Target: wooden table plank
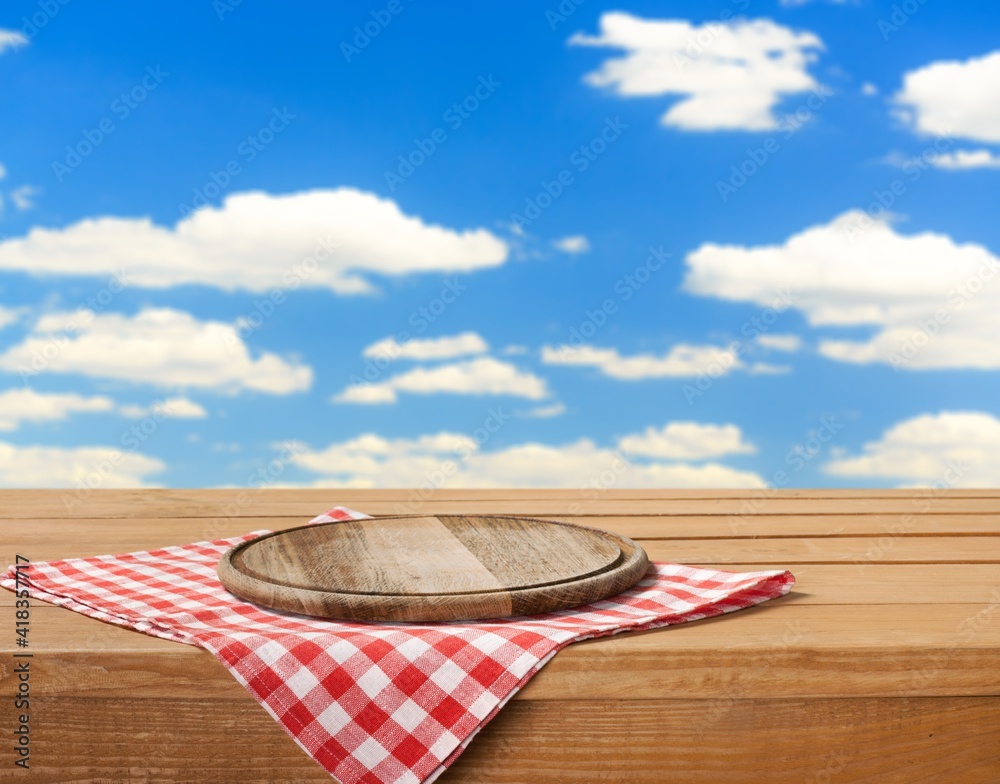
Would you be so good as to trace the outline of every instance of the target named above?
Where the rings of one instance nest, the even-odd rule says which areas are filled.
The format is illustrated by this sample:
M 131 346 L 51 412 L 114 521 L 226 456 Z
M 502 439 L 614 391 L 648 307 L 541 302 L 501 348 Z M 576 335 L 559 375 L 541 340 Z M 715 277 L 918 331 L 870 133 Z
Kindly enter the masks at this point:
M 735 538 L 825 536 L 881 536 L 887 533 L 911 535 L 977 535 L 1000 534 L 1000 514 L 922 515 L 810 515 L 806 517 L 762 514 L 744 517 L 727 515 L 594 515 L 582 518 L 564 514 L 551 516 L 552 519 L 598 526 L 634 538 Z M 159 536 L 201 538 L 206 535 L 233 536 L 252 530 L 267 529 L 275 530 L 305 524 L 310 519 L 281 516 L 257 516 L 235 517 L 215 517 L 119 518 L 92 517 L 74 518 L 21 518 L 0 531 L 0 537 L 9 540 L 16 525 L 19 537 L 48 541 L 61 535 L 77 535 L 84 529 L 88 536 L 120 536 L 126 533 L 140 533 L 154 538 Z
M 917 564 L 922 563 L 955 563 L 984 564 L 1000 562 L 1000 536 L 926 537 L 887 534 L 883 537 L 792 538 L 696 539 L 638 539 L 651 560 L 693 564 L 738 562 L 757 565 L 761 568 L 784 568 L 803 563 L 847 563 L 860 565 L 879 563 Z M 128 552 L 201 540 L 206 530 L 194 525 L 171 536 L 166 530 L 158 537 L 140 530 L 126 532 L 88 532 L 86 543 L 79 543 L 70 535 L 53 541 L 40 532 L 18 536 L 14 539 L 0 535 L 0 554 L 12 563 L 12 556 L 19 553 L 35 561 Z
M 861 573 L 868 564 L 924 564 L 935 563 L 1000 564 L 1000 536 L 928 537 L 887 536 L 885 537 L 706 539 L 637 539 L 652 561 L 692 564 L 722 564 L 739 562 L 760 569 L 791 568 L 802 563 L 853 564 Z M 16 553 L 37 561 L 136 551 L 145 548 L 180 544 L 202 539 L 193 531 L 189 539 L 148 538 L 139 531 L 124 537 L 107 538 L 89 537 L 86 544 L 78 544 L 70 537 L 54 542 L 43 542 L 37 537 L 19 537 L 17 542 L 0 538 L 0 553 L 6 559 L 4 566 L 13 562 Z
M 95 491 L 80 495 L 75 491 L 0 491 L 0 519 L 32 519 L 58 517 L 128 517 L 133 518 L 247 516 L 284 516 L 308 519 L 334 503 L 357 506 L 372 514 L 467 514 L 486 513 L 537 516 L 568 514 L 581 515 L 716 515 L 915 514 L 1000 514 L 1000 495 L 957 496 L 937 491 L 923 495 L 901 494 L 884 497 L 842 495 L 809 499 L 774 490 L 765 490 L 739 497 L 645 498 L 622 494 L 612 496 L 600 491 L 576 491 L 576 496 L 541 495 L 536 498 L 501 496 L 494 499 L 469 497 L 396 499 L 370 491 L 354 495 L 338 490 L 298 490 L 290 491 L 247 489 L 206 491 L 147 490 Z
M 957 563 L 972 564 L 1000 564 L 1000 536 L 930 537 L 911 537 L 887 535 L 883 538 L 856 537 L 814 538 L 675 540 L 640 540 L 651 560 L 684 563 L 714 563 L 739 562 L 777 568 L 779 564 L 789 566 L 808 563 L 849 563 L 861 566 L 874 563 L 927 564 Z
M 860 698 L 843 700 L 737 700 L 715 708 L 698 699 L 641 702 L 514 702 L 505 708 L 440 780 L 441 784 L 590 784 L 598 781 L 655 784 L 672 781 L 696 784 L 791 784 L 837 782 L 860 784 L 996 784 L 1000 763 L 1000 698 L 881 699 Z M 332 781 L 252 700 L 222 701 L 211 699 L 158 700 L 90 698 L 38 698 L 33 717 L 37 727 L 30 780 L 39 784 L 101 784 L 125 781 L 164 782 L 195 781 L 213 784 L 321 784 Z M 0 781 L 24 781 L 23 771 L 6 764 L 0 768 Z
M 1000 763 L 1000 700 L 893 700 L 861 699 L 855 700 L 766 701 L 738 700 L 708 711 L 701 701 L 672 700 L 654 703 L 518 703 L 500 717 L 441 780 L 442 784 L 524 782 L 535 784 L 582 784 L 597 781 L 661 784 L 672 781 L 710 784 L 848 782 L 855 784 L 913 784 L 920 782 L 975 784 L 996 784 Z M 627 752 L 620 746 L 622 737 L 629 739 Z M 580 743 L 566 743 L 566 737 L 580 738 Z M 560 711 L 544 710 L 559 705 Z
M 848 697 L 875 693 L 917 696 L 1000 695 L 1000 600 L 994 605 L 859 605 L 848 609 L 838 605 L 807 605 L 788 597 L 735 614 L 659 630 L 575 644 L 562 651 L 516 698 L 522 699 L 649 699 L 677 696 L 725 699 L 735 691 L 753 697 Z M 161 696 L 232 694 L 237 684 L 202 650 L 155 638 L 41 604 L 33 610 L 31 651 L 35 653 L 33 689 L 39 694 L 72 696 L 88 693 Z M 0 673 L 0 696 L 13 695 L 17 685 L 7 657 Z M 14 651 L 6 642 L 3 655 Z
M 603 528 L 636 540 L 721 539 L 780 539 L 866 537 L 877 539 L 902 537 L 963 536 L 1000 536 L 1000 515 L 924 515 L 907 518 L 901 515 L 819 515 L 807 517 L 762 515 L 745 518 L 722 516 L 597 516 L 582 518 L 562 514 L 551 518 Z M 303 524 L 308 520 L 284 517 L 254 516 L 250 517 L 166 518 L 137 519 L 123 518 L 37 519 L 0 527 L 0 555 L 10 552 L 21 552 L 37 560 L 130 551 L 210 539 L 232 537 L 256 530 L 279 530 Z
M 82 487 L 61 489 L 0 489 L 0 503 L 47 503 L 67 497 L 120 499 L 124 502 L 162 498 L 167 497 L 200 502 L 207 496 L 231 498 L 244 493 L 266 493 L 272 500 L 328 503 L 332 495 L 352 501 L 360 499 L 391 500 L 408 500 L 414 498 L 446 500 L 531 499 L 579 499 L 583 490 L 575 488 L 382 488 L 374 489 L 341 487 L 321 488 L 312 487 L 294 488 L 289 487 L 196 489 L 190 488 L 137 488 L 88 490 Z M 598 490 L 602 497 L 628 499 L 740 499 L 774 495 L 786 498 L 820 499 L 841 498 L 903 498 L 943 495 L 955 498 L 1000 498 L 1000 488 L 916 489 L 873 488 L 869 489 L 820 488 L 790 488 L 777 490 L 768 488 L 717 489 L 695 488 L 650 488 L 626 489 L 607 487 Z
M 896 564 L 861 563 L 848 565 L 808 564 L 795 566 L 792 570 L 797 579 L 793 594 L 797 604 L 831 604 L 847 606 L 862 604 L 987 604 L 1000 600 L 1000 572 L 995 565 L 971 564 Z M 732 563 L 726 564 L 706 563 L 697 565 L 736 571 L 750 571 L 762 569 L 762 564 Z M 14 607 L 14 596 L 8 591 L 0 590 L 0 607 Z

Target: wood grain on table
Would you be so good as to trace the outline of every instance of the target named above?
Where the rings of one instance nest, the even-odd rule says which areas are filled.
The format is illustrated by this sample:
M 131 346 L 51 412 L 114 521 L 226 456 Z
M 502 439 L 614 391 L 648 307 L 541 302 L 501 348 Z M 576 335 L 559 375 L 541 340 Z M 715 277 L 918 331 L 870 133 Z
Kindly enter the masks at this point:
M 533 784 L 703 782 L 916 782 L 997 783 L 1000 774 L 1000 491 L 668 491 L 603 491 L 596 497 L 572 490 L 377 491 L 303 490 L 153 490 L 95 491 L 82 498 L 76 491 L 0 491 L 0 560 L 12 564 L 16 552 L 34 561 L 136 550 L 300 525 L 336 503 L 374 514 L 518 514 L 570 521 L 607 529 L 638 541 L 652 558 L 738 570 L 789 568 L 798 580 L 791 595 L 732 615 L 660 630 L 574 644 L 561 652 L 498 716 L 439 781 Z M 331 782 L 209 653 L 96 621 L 37 601 L 32 609 L 32 766 L 30 774 L 14 767 L 11 743 L 0 752 L 0 779 L 45 782 Z M 13 594 L 0 594 L 0 702 L 6 728 L 13 713 Z

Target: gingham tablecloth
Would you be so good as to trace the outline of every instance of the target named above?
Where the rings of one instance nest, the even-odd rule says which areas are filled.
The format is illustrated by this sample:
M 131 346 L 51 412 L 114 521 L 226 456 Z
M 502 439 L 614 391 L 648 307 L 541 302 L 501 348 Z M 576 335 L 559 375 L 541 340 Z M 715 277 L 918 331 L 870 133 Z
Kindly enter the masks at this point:
M 373 624 L 337 622 L 267 610 L 239 599 L 225 590 L 215 574 L 219 558 L 232 546 L 267 532 L 257 531 L 238 537 L 127 554 L 32 563 L 27 575 L 31 596 L 107 622 L 211 651 L 311 757 L 344 784 L 416 784 L 435 780 L 459 755 L 508 700 L 564 646 L 578 640 L 681 623 L 739 610 L 788 593 L 795 581 L 788 571 L 735 573 L 657 562 L 637 586 L 611 599 L 567 611 L 495 621 L 424 624 Z M 368 516 L 339 506 L 311 522 L 360 519 Z M 0 585 L 14 590 L 13 566 Z

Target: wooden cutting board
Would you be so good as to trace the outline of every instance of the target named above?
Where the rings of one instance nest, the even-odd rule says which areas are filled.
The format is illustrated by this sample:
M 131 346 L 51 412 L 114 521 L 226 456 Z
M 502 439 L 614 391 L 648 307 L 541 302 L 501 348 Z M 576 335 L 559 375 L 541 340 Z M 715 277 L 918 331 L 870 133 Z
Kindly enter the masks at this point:
M 238 545 L 224 555 L 217 568 L 224 587 L 241 598 L 274 609 L 344 620 L 395 622 L 423 622 L 496 618 L 550 612 L 601 600 L 632 587 L 646 573 L 649 563 L 643 548 L 626 538 L 601 530 L 552 521 L 502 516 L 439 515 L 386 517 L 305 526 L 268 534 Z

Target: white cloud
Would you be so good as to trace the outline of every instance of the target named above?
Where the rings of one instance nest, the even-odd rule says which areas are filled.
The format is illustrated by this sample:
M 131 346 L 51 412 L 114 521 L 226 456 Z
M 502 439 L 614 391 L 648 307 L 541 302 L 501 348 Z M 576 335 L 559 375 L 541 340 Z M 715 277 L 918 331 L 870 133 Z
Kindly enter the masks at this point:
M 6 166 L 2 163 L 0 163 L 0 180 L 4 180 L 7 176 L 7 171 Z
M 40 446 L 21 446 L 0 442 L 0 486 L 18 488 L 44 487 L 49 488 L 77 487 L 88 479 L 102 488 L 122 488 L 143 486 L 147 476 L 165 470 L 163 461 L 136 453 L 103 446 L 68 448 Z
M 20 319 L 21 313 L 21 309 L 11 309 L 0 306 L 0 329 L 3 329 L 8 326 L 15 323 Z
M 695 377 L 710 370 L 717 375 L 723 375 L 734 369 L 743 367 L 742 363 L 731 349 L 713 346 L 700 346 L 680 344 L 674 346 L 664 355 L 642 354 L 623 356 L 614 348 L 601 348 L 589 345 L 573 346 L 543 346 L 541 354 L 543 364 L 589 366 L 598 368 L 602 374 L 617 379 L 630 381 L 664 377 Z
M 490 348 L 484 339 L 475 332 L 465 332 L 452 336 L 445 336 L 438 338 L 412 339 L 400 344 L 394 337 L 388 337 L 366 347 L 363 352 L 364 357 L 380 357 L 392 360 L 399 359 L 407 359 L 419 361 L 446 359 L 465 355 L 485 353 Z
M 521 345 L 512 345 L 514 344 L 504 347 L 501 353 L 508 356 L 519 355 L 523 355 L 528 353 L 528 347 Z
M 31 209 L 35 207 L 35 203 L 33 197 L 40 193 L 41 189 L 30 185 L 26 185 L 13 189 L 9 195 L 16 208 L 23 211 Z
M 865 96 L 874 96 L 878 94 L 878 88 L 873 84 L 869 82 L 866 82 L 861 85 L 861 93 Z
M 377 383 L 355 385 L 334 396 L 330 401 L 342 403 L 384 404 L 397 402 L 397 392 L 404 392 L 417 394 L 508 395 L 533 399 L 542 399 L 550 396 L 545 381 L 529 372 L 521 370 L 511 364 L 488 356 L 474 359 L 431 367 L 419 367 Z
M 573 235 L 564 237 L 553 242 L 553 246 L 557 249 L 568 254 L 581 254 L 590 251 L 590 244 L 586 236 L 580 235 Z
M 802 347 L 802 339 L 796 335 L 790 334 L 774 334 L 766 333 L 760 335 L 757 339 L 758 344 L 768 349 L 785 352 L 792 353 L 799 351 Z
M 740 428 L 733 424 L 717 425 L 688 421 L 671 422 L 659 429 L 648 427 L 643 433 L 626 436 L 619 443 L 620 448 L 630 455 L 679 460 L 699 460 L 733 454 L 747 454 L 756 452 L 755 447 L 744 440 Z
M 84 396 L 74 393 L 51 393 L 39 392 L 27 387 L 0 391 L 0 431 L 16 430 L 22 423 L 66 420 L 71 414 L 109 412 L 115 410 L 115 402 L 107 396 Z M 116 409 L 124 417 L 141 418 L 155 413 L 174 418 L 204 418 L 208 414 L 202 406 L 184 397 L 175 397 L 157 401 L 150 406 L 122 405 Z
M 133 405 L 122 405 L 119 410 L 122 415 L 131 418 L 142 418 L 152 415 L 181 419 L 199 419 L 208 417 L 207 411 L 199 404 L 185 397 L 170 397 L 147 406 Z
M 28 40 L 21 32 L 5 29 L 0 29 L 0 54 L 8 49 L 15 49 L 27 44 Z
M 987 149 L 977 150 L 960 150 L 940 154 L 931 160 L 932 165 L 946 170 L 959 170 L 981 168 L 1000 168 L 1000 157 Z
M 114 403 L 110 398 L 102 396 L 85 397 L 74 393 L 41 393 L 28 388 L 6 390 L 0 393 L 0 431 L 9 431 L 17 429 L 23 422 L 35 422 L 64 420 L 74 413 L 95 412 L 107 412 L 113 409 Z
M 761 362 L 756 362 L 749 366 L 747 370 L 752 375 L 784 375 L 790 373 L 792 369 L 791 366 L 783 365 L 777 365 Z
M 443 432 L 414 439 L 389 440 L 373 434 L 367 434 L 317 451 L 300 444 L 293 459 L 296 464 L 321 476 L 313 484 L 318 486 L 385 487 L 417 487 L 430 485 L 451 488 L 474 487 L 570 487 L 585 488 L 636 487 L 761 487 L 765 484 L 759 475 L 712 462 L 671 462 L 641 459 L 613 447 L 601 447 L 586 438 L 559 446 L 536 443 L 524 443 L 489 452 L 479 450 L 474 440 L 462 434 Z
M 917 131 L 926 134 L 944 134 L 989 142 L 1000 142 L 1000 50 L 986 55 L 965 60 L 936 61 L 903 75 L 903 88 L 894 96 L 902 118 Z
M 776 128 L 773 110 L 782 97 L 820 87 L 806 69 L 824 44 L 813 32 L 797 32 L 765 19 L 750 21 L 742 20 L 694 25 L 684 20 L 648 20 L 620 12 L 608 12 L 600 17 L 601 34 L 593 37 L 578 33 L 569 40 L 571 44 L 624 49 L 625 55 L 605 61 L 600 68 L 585 78 L 594 87 L 609 87 L 625 97 L 675 95 L 683 97 L 660 118 L 664 125 L 695 131 L 730 129 L 760 131 Z
M 1000 419 L 988 413 L 971 411 L 946 412 L 924 414 L 902 421 L 886 431 L 879 440 L 865 444 L 860 455 L 834 460 L 823 467 L 826 472 L 835 476 L 896 479 L 907 485 L 941 487 L 948 486 L 970 488 L 1000 486 Z
M 539 406 L 525 411 L 515 412 L 518 415 L 525 418 L 552 418 L 560 416 L 566 412 L 566 406 L 562 403 L 558 402 L 553 404 L 545 406 Z
M 729 300 L 771 305 L 778 290 L 786 291 L 793 304 L 814 326 L 875 327 L 875 333 L 869 339 L 851 340 L 828 339 L 820 342 L 819 352 L 826 357 L 853 363 L 881 362 L 908 369 L 965 368 L 1000 368 L 1000 346 L 994 337 L 1000 333 L 1000 280 L 994 280 L 1000 270 L 1000 260 L 980 245 L 955 243 L 949 236 L 928 232 L 901 236 L 887 220 L 872 220 L 866 213 L 854 211 L 790 237 L 784 244 L 752 247 L 706 243 L 687 256 L 686 292 Z
M 366 383 L 364 384 L 355 384 L 330 398 L 330 402 L 370 405 L 392 404 L 398 402 L 398 397 L 394 389 L 390 385 L 384 384 Z
M 484 229 L 456 231 L 404 214 L 394 202 L 349 187 L 276 196 L 257 191 L 230 195 L 219 208 L 207 207 L 192 213 L 171 228 L 154 224 L 149 218 L 97 217 L 57 229 L 33 228 L 26 237 L 0 242 L 0 269 L 20 270 L 33 274 L 109 275 L 123 269 L 132 284 L 157 289 L 183 284 L 205 284 L 229 291 L 243 289 L 255 292 L 304 287 L 327 288 L 342 294 L 358 294 L 373 290 L 364 274 L 400 275 L 412 273 L 469 271 L 503 264 L 509 252 L 505 243 Z
M 248 390 L 276 394 L 286 394 L 309 389 L 313 371 L 307 366 L 265 351 L 254 358 L 232 324 L 210 321 L 202 322 L 187 313 L 166 308 L 146 308 L 133 317 L 112 313 L 97 314 L 86 310 L 42 316 L 35 324 L 30 335 L 21 343 L 0 354 L 0 369 L 29 374 L 33 371 L 78 374 L 174 388 L 201 387 L 228 394 Z

